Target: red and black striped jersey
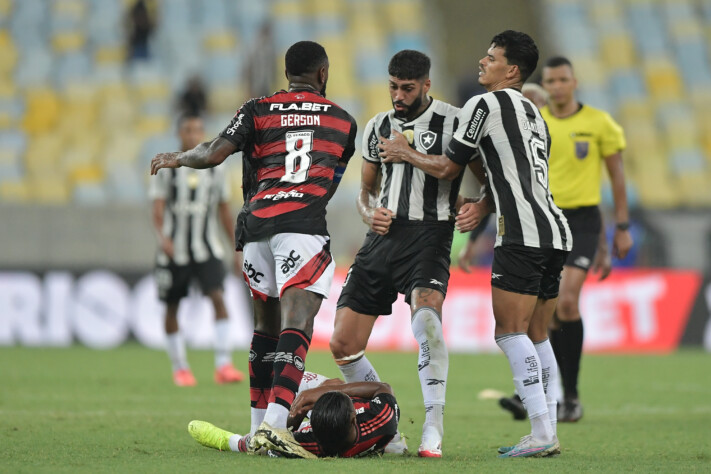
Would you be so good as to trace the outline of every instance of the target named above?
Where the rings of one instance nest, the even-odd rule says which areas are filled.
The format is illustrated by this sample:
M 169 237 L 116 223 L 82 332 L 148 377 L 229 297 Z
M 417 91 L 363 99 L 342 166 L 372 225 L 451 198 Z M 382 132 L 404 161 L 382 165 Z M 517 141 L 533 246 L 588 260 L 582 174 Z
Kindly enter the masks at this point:
M 395 396 L 385 393 L 381 393 L 370 399 L 351 397 L 356 410 L 357 432 L 356 441 L 352 447 L 340 457 L 358 457 L 382 453 L 385 447 L 397 433 L 400 414 Z M 324 456 L 312 431 L 310 424 L 307 424 L 294 433 L 294 438 L 307 450 L 318 456 Z
M 325 217 L 329 191 L 333 183 L 334 170 L 340 161 L 347 163 L 354 153 L 357 125 L 353 117 L 337 105 L 312 90 L 279 91 L 270 96 L 250 100 L 243 104 L 220 136 L 236 145 L 238 150 L 243 152 L 243 189 L 245 206 L 238 225 L 238 242 L 256 241 L 280 233 L 301 233 L 315 235 L 328 235 Z

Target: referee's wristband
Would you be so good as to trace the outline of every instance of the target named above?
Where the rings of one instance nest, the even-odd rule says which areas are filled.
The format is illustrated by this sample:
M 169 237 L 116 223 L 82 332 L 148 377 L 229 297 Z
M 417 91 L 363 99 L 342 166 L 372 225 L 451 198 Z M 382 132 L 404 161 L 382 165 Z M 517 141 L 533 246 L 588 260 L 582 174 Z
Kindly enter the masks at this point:
M 629 230 L 630 226 L 629 222 L 621 222 L 616 224 L 616 229 L 619 230 L 624 231 Z

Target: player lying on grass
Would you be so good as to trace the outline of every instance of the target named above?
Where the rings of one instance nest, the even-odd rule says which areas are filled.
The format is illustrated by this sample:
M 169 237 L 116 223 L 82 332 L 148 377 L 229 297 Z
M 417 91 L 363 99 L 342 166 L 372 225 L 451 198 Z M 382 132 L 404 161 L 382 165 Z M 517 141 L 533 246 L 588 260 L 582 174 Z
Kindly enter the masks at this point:
M 338 379 L 327 379 L 322 375 L 306 372 L 296 398 L 289 413 L 288 426 L 294 430 L 293 437 L 285 436 L 284 430 L 258 430 L 252 435 L 240 435 L 229 432 L 204 421 L 193 420 L 188 427 L 191 436 L 202 445 L 224 451 L 249 452 L 258 452 L 276 456 L 304 458 L 331 457 L 352 457 L 403 451 L 396 446 L 386 447 L 396 434 L 399 418 L 399 409 L 391 387 L 383 382 L 367 382 L 345 383 Z

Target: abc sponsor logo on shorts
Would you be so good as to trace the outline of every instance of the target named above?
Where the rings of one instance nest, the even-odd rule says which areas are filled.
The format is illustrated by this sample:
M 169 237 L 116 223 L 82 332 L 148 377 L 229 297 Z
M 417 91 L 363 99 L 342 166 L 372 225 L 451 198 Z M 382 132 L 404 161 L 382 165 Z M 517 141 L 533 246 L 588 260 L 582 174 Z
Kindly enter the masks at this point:
M 261 283 L 261 277 L 265 276 L 262 272 L 258 272 L 250 262 L 245 259 L 243 265 L 243 270 L 245 274 L 246 274 L 248 278 L 256 283 Z
M 296 267 L 297 263 L 301 260 L 301 256 L 295 251 L 297 250 L 292 250 L 287 258 L 283 259 L 280 267 L 283 274 L 287 274 Z

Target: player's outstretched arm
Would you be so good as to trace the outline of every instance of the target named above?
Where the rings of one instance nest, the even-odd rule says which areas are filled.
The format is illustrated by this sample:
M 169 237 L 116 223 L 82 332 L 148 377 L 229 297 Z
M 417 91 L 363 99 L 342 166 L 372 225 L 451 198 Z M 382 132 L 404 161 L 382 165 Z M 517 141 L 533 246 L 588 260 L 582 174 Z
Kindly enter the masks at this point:
M 393 215 L 392 211 L 383 207 L 376 207 L 378 189 L 379 166 L 375 163 L 363 160 L 361 174 L 361 186 L 357 201 L 357 209 L 363 220 L 373 231 L 380 235 L 384 235 L 388 233 L 392 220 Z
M 438 179 L 453 180 L 459 176 L 463 167 L 453 161 L 445 155 L 429 155 L 423 154 L 410 147 L 406 138 L 399 132 L 392 130 L 393 139 L 380 138 L 378 146 L 381 151 L 379 155 L 383 160 L 384 163 L 394 163 L 407 162 L 420 169 L 424 172 Z
M 190 150 L 183 152 L 159 153 L 151 162 L 151 174 L 154 175 L 162 168 L 177 168 L 183 166 L 199 169 L 210 168 L 218 165 L 224 161 L 228 156 L 237 151 L 237 147 L 230 141 L 221 137 L 217 137 L 210 142 L 203 143 Z

